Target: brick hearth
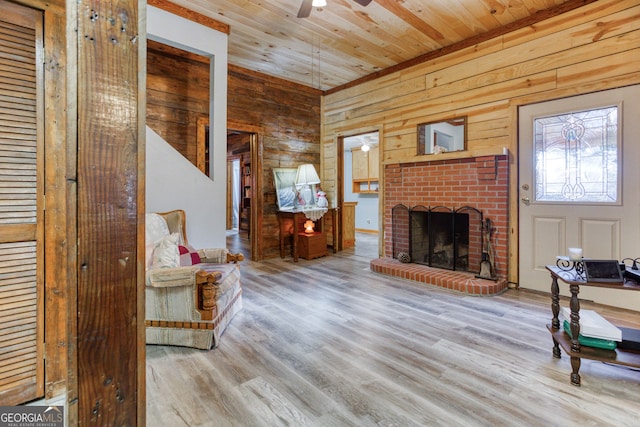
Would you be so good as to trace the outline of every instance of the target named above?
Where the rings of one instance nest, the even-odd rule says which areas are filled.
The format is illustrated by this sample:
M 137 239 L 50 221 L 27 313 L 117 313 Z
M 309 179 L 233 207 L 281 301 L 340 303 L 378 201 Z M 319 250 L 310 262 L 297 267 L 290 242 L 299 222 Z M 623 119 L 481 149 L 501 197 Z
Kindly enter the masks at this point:
M 497 155 L 472 158 L 440 160 L 434 156 L 433 161 L 385 165 L 384 176 L 384 208 L 385 216 L 384 231 L 385 257 L 371 261 L 372 271 L 422 282 L 471 295 L 493 295 L 503 292 L 508 286 L 506 279 L 507 275 L 508 197 L 508 155 Z M 453 210 L 466 206 L 470 206 L 482 212 L 484 218 L 492 220 L 492 237 L 493 271 L 499 281 L 478 279 L 473 272 L 454 271 L 429 267 L 425 265 L 413 263 L 402 263 L 393 257 L 402 252 L 409 252 L 409 221 L 399 221 L 394 230 L 393 211 L 396 206 L 408 209 L 418 206 L 426 207 L 441 206 Z M 479 271 L 479 265 L 474 271 Z
M 490 296 L 498 294 L 506 290 L 508 286 L 507 281 L 502 279 L 497 282 L 495 281 L 477 278 L 471 273 L 445 270 L 412 263 L 404 263 L 392 258 L 379 258 L 371 261 L 371 271 L 394 276 L 429 284 L 470 295 L 479 296 Z

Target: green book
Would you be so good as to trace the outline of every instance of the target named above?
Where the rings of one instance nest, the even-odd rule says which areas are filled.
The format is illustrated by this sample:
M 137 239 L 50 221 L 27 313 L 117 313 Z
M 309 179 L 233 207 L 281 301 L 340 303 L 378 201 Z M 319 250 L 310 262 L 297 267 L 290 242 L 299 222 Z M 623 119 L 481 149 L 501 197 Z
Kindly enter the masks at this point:
M 582 345 L 597 348 L 612 350 L 616 349 L 617 345 L 616 341 L 594 338 L 590 337 L 586 337 L 580 334 L 578 338 L 578 342 Z M 572 335 L 569 321 L 565 320 L 563 322 L 564 331 L 572 338 Z

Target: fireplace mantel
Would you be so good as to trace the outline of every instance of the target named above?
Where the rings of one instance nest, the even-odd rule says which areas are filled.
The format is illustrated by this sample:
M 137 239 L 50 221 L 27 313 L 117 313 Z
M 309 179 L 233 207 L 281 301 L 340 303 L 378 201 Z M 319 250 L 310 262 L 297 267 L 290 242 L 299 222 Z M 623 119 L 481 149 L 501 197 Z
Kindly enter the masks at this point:
M 384 166 L 389 165 L 414 163 L 433 162 L 446 160 L 459 159 L 471 159 L 479 157 L 508 155 L 510 150 L 506 147 L 489 147 L 491 148 L 469 150 L 465 151 L 445 152 L 446 153 L 423 155 L 415 155 L 385 160 L 383 162 Z

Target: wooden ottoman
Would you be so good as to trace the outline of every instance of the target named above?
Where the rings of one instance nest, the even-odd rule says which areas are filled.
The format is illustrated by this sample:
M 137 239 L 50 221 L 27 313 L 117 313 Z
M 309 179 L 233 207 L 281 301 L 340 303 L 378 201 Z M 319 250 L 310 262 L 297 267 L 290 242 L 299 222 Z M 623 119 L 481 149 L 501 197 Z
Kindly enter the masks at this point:
M 326 237 L 323 232 L 316 232 L 312 233 L 298 233 L 298 250 L 299 256 L 309 260 L 327 255 L 327 246 Z

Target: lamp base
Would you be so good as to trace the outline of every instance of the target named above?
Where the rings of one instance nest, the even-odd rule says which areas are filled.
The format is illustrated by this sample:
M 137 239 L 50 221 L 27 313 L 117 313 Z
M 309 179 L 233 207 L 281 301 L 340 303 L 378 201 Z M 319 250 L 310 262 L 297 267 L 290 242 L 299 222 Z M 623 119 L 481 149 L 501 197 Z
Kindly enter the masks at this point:
M 304 232 L 308 234 L 310 234 L 314 233 L 314 227 L 315 225 L 313 221 L 311 220 L 307 220 L 304 224 L 304 228 L 305 228 Z

